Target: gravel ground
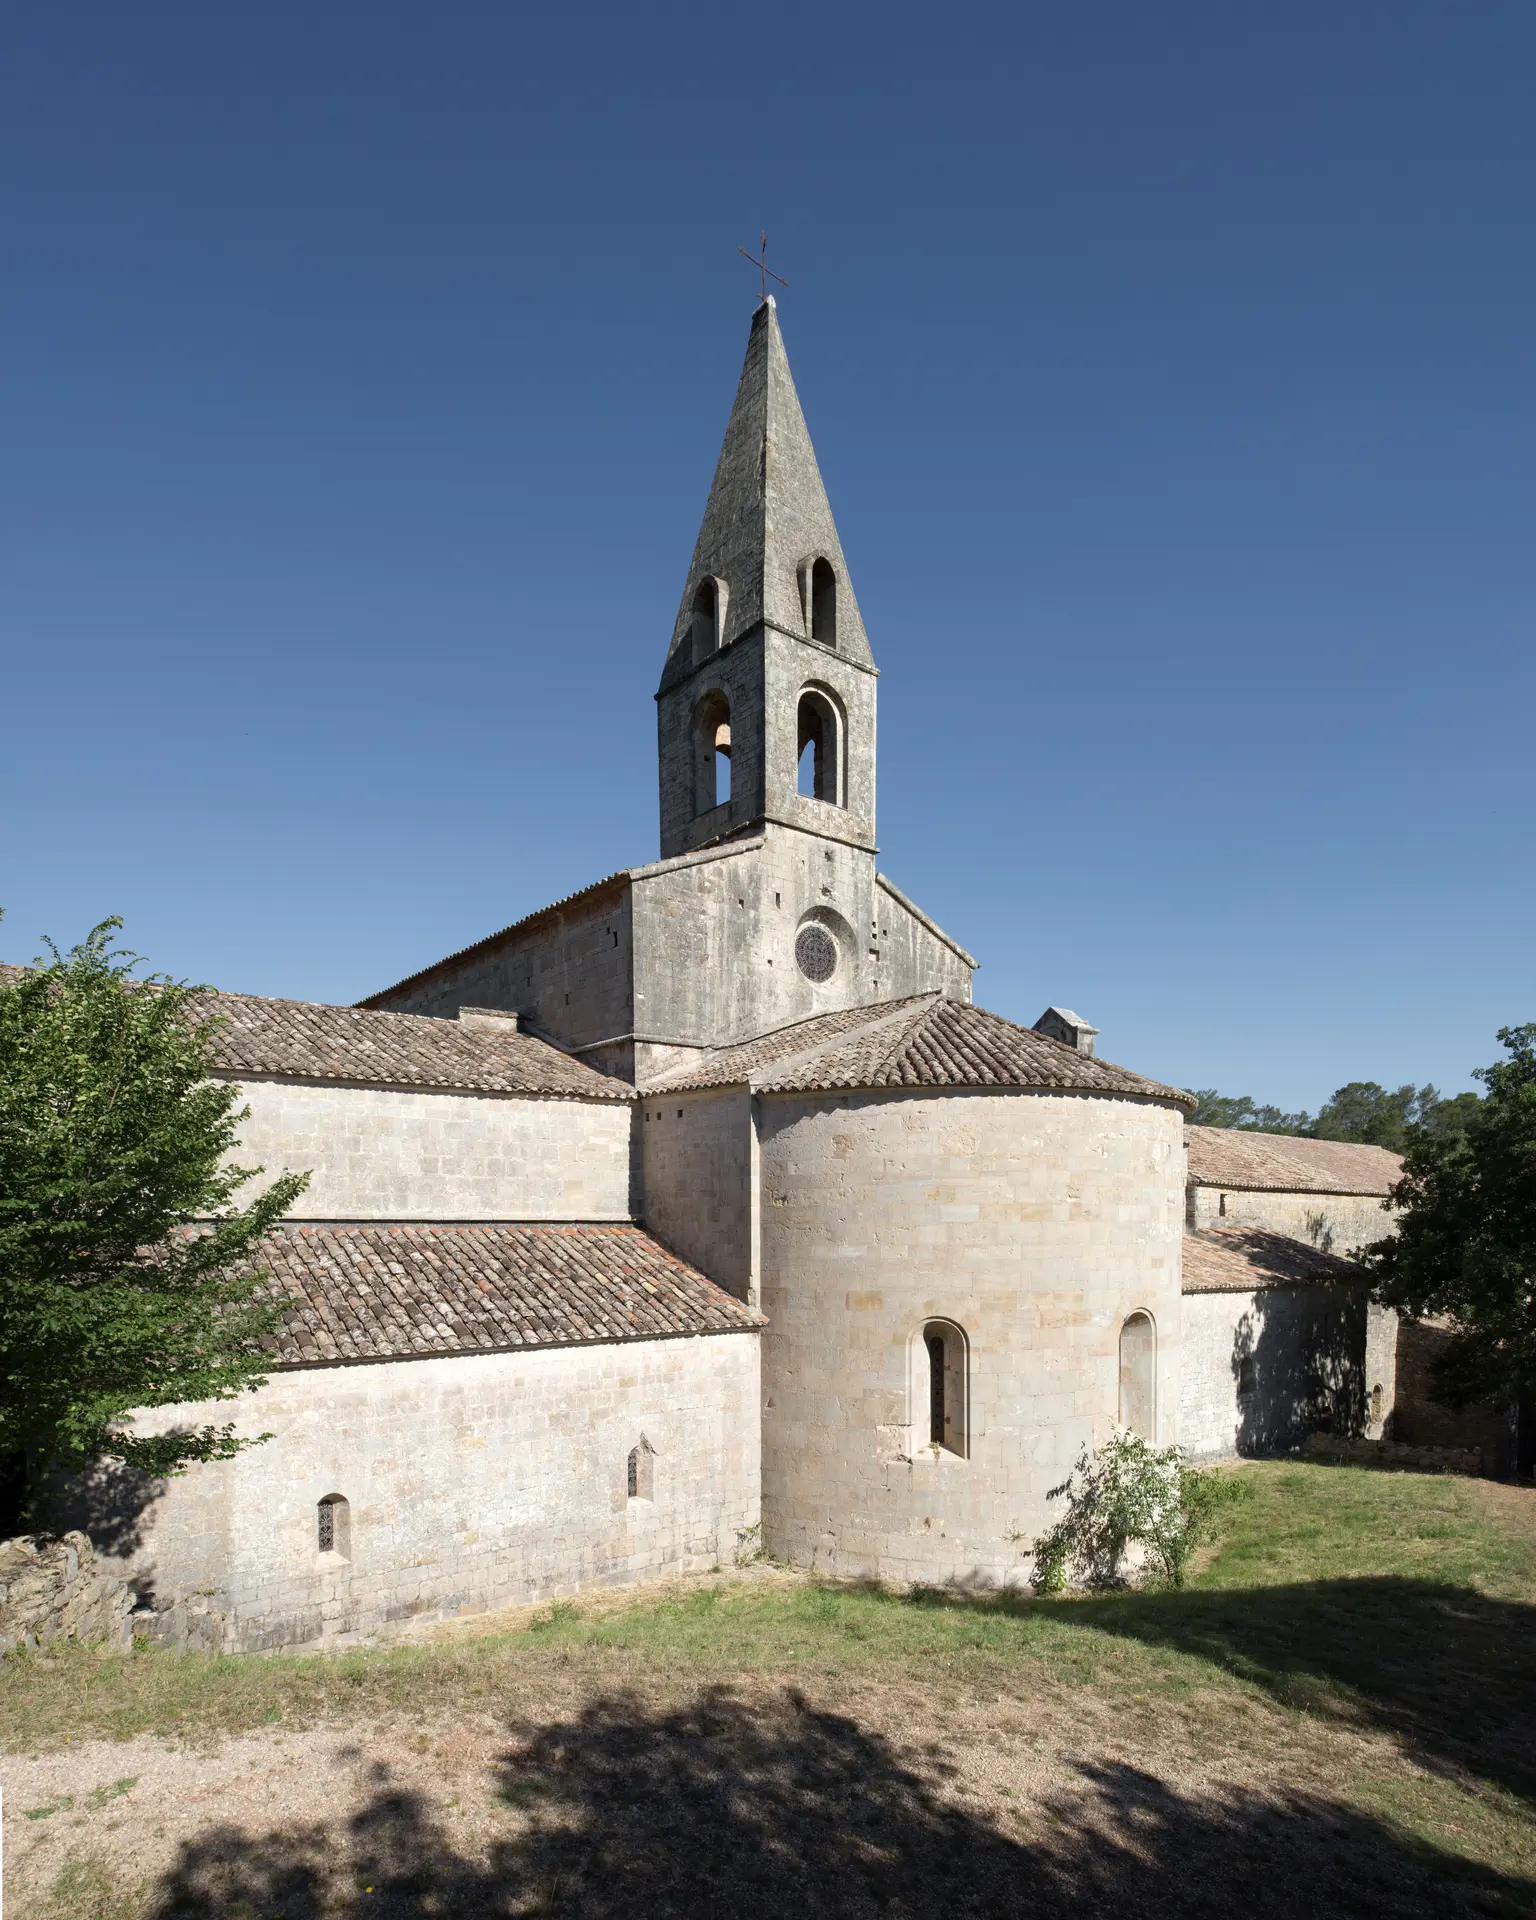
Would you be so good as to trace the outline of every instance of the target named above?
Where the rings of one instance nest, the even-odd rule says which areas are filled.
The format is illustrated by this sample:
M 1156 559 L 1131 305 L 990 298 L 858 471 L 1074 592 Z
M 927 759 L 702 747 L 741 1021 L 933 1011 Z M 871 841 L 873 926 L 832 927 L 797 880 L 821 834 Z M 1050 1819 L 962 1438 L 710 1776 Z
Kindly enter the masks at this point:
M 109 1912 L 102 1886 L 141 1890 L 152 1909 L 181 1916 L 306 1916 L 355 1907 L 370 1914 L 760 1914 L 914 1915 L 1083 1913 L 1357 1914 L 1364 1905 L 1398 1914 L 1524 1911 L 1521 1886 L 1427 1861 L 1393 1830 L 1341 1804 L 1333 1788 L 1352 1765 L 1413 1771 L 1380 1740 L 1332 1733 L 1325 1742 L 1238 1714 L 1157 1711 L 1078 1689 L 946 1703 L 904 1674 L 900 1685 L 829 1677 L 791 1687 L 743 1677 L 734 1687 L 663 1684 L 599 1696 L 576 1658 L 567 1669 L 539 1674 L 536 1691 L 477 1717 L 399 1716 L 296 1733 L 277 1728 L 198 1743 L 143 1737 L 4 1762 L 7 1881 L 15 1915 Z M 66 1900 L 47 1897 L 70 1861 L 99 1862 L 102 1875 Z

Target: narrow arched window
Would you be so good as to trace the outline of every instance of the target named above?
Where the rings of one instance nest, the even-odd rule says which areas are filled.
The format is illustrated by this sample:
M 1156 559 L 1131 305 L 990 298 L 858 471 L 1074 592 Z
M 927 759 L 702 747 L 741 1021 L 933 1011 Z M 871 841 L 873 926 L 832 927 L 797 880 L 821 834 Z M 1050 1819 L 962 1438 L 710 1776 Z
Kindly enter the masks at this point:
M 651 1501 L 654 1496 L 654 1453 L 643 1435 L 637 1446 L 630 1450 L 627 1462 L 627 1498 Z
M 1119 1424 L 1151 1443 L 1155 1438 L 1155 1367 L 1156 1339 L 1154 1325 L 1149 1314 L 1138 1312 L 1128 1317 L 1122 1326 L 1119 1343 Z
M 342 1558 L 350 1558 L 350 1505 L 344 1496 L 332 1493 L 322 1498 L 316 1507 L 317 1549 L 324 1554 L 334 1554 Z
M 800 795 L 836 805 L 845 805 L 844 786 L 843 720 L 840 709 L 828 693 L 818 688 L 807 688 L 800 696 L 797 715 L 797 737 L 799 761 L 797 789 Z
M 957 1325 L 944 1321 L 930 1321 L 923 1327 L 913 1395 L 922 1411 L 914 1424 L 925 1437 L 919 1442 L 966 1458 L 968 1454 L 968 1355 L 965 1335 Z
M 718 583 L 712 578 L 707 578 L 698 585 L 694 596 L 691 614 L 691 653 L 694 664 L 699 664 L 718 648 L 720 629 L 720 595 Z
M 1241 1397 L 1251 1396 L 1256 1390 L 1256 1364 L 1253 1355 L 1242 1355 L 1239 1361 L 1238 1392 Z
M 696 710 L 694 728 L 695 790 L 695 814 L 702 814 L 729 801 L 732 794 L 730 706 L 723 692 L 715 690 L 705 696 Z
M 834 648 L 837 643 L 837 583 L 834 569 L 826 558 L 817 558 L 812 565 L 810 583 L 810 629 L 812 638 Z
M 1383 1418 L 1384 1400 L 1384 1389 L 1381 1383 L 1377 1383 L 1372 1387 L 1370 1399 L 1370 1419 L 1372 1424 L 1379 1424 Z

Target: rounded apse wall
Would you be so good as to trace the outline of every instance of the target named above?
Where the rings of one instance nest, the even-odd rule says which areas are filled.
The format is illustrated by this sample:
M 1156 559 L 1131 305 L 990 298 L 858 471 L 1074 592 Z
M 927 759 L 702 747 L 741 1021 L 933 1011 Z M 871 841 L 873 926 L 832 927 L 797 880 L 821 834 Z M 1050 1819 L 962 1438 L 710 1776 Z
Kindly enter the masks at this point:
M 1017 1577 L 1021 1560 L 1008 1534 L 1035 1535 L 1055 1517 L 1047 1496 L 1066 1476 L 1081 1449 L 1107 1440 L 1120 1416 L 1120 1332 L 1129 1315 L 1145 1314 L 1156 1331 L 1153 1398 L 1161 1443 L 1176 1437 L 1183 1204 L 1182 1114 L 1172 1104 L 1058 1092 L 914 1089 L 758 1095 L 763 1343 L 765 1540 L 775 1554 L 842 1574 L 936 1581 Z M 935 1368 L 925 1336 L 939 1322 L 957 1334 L 943 1374 L 945 1416 L 963 1408 L 963 1428 L 934 1446 Z

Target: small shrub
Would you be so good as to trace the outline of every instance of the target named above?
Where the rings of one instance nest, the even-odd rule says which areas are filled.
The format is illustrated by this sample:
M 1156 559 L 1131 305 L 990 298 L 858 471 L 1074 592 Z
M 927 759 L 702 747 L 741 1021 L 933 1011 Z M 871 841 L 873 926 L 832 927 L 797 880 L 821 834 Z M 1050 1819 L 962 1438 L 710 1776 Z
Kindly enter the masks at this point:
M 1068 1508 L 1059 1521 L 1034 1542 L 1031 1583 L 1038 1594 L 1064 1591 L 1074 1570 L 1086 1586 L 1100 1589 L 1124 1584 L 1123 1564 L 1129 1547 L 1141 1546 L 1171 1585 L 1182 1587 L 1193 1552 L 1218 1532 L 1220 1511 L 1247 1492 L 1246 1485 L 1221 1474 L 1187 1467 L 1179 1446 L 1157 1449 L 1129 1430 L 1121 1431 L 1091 1456 L 1085 1447 L 1067 1481 L 1050 1493 L 1050 1499 L 1066 1498 Z

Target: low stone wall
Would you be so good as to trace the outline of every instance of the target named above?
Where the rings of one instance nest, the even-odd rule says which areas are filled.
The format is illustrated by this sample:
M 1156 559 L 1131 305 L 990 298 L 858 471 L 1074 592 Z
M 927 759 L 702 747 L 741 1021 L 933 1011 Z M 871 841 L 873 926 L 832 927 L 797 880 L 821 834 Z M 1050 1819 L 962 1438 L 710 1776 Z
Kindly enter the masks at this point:
M 134 1595 L 126 1580 L 99 1570 L 91 1542 L 83 1532 L 71 1531 L 58 1538 L 20 1536 L 0 1543 L 0 1651 L 44 1647 L 60 1637 L 102 1643 L 117 1651 L 131 1647 Z
M 1421 1446 L 1384 1440 L 1350 1439 L 1328 1434 L 1313 1434 L 1304 1449 L 1312 1455 L 1374 1466 L 1438 1472 L 1480 1477 L 1485 1471 L 1483 1450 L 1477 1447 Z

